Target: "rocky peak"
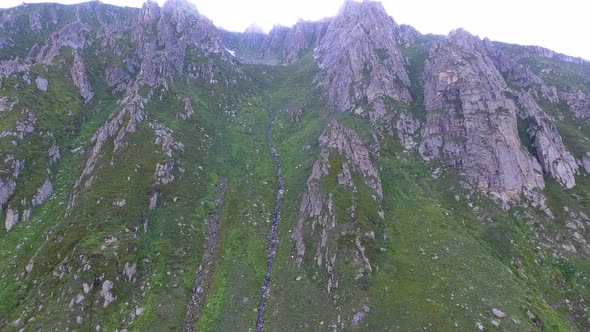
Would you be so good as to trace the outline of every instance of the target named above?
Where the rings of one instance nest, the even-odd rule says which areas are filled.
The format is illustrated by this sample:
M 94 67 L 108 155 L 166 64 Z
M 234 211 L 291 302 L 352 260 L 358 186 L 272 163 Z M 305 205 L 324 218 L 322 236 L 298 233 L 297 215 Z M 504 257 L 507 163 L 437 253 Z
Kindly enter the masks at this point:
M 396 36 L 398 44 L 406 46 L 409 46 L 408 42 L 409 43 L 414 43 L 417 37 L 421 35 L 420 32 L 413 27 L 409 25 L 403 24 L 399 25 L 397 25 L 395 29 L 396 33 Z
M 342 16 L 348 19 L 358 19 L 362 17 L 367 15 L 371 15 L 371 18 L 384 17 L 388 17 L 387 13 L 381 2 L 378 1 L 364 0 L 361 2 L 353 0 L 346 0 L 342 6 L 339 11 L 338 16 Z
M 197 8 L 194 4 L 186 0 L 167 0 L 164 4 L 162 8 L 164 12 L 183 12 L 184 14 L 196 16 L 199 15 Z
M 284 61 L 287 63 L 292 63 L 299 59 L 304 51 L 313 46 L 313 44 L 322 38 L 327 28 L 327 21 L 312 22 L 299 20 L 294 26 L 286 31 L 286 41 L 284 46 L 285 52 L 285 57 Z
M 263 29 L 258 25 L 255 23 L 253 23 L 247 27 L 244 32 L 244 34 L 265 34 Z
M 226 44 L 238 49 L 243 48 L 249 49 L 256 55 L 248 54 L 238 54 L 242 61 L 256 63 L 276 64 L 281 63 L 287 64 L 296 62 L 306 51 L 311 49 L 323 37 L 329 22 L 328 18 L 320 21 L 314 22 L 299 20 L 293 27 L 287 27 L 276 24 L 267 35 L 256 25 L 249 26 L 244 33 L 240 34 L 237 40 L 226 40 Z
M 462 28 L 458 28 L 450 32 L 447 37 L 448 41 L 454 45 L 463 49 L 467 51 L 474 51 L 480 54 L 485 54 L 485 49 L 483 41 L 478 37 L 473 35 L 467 31 Z
M 144 23 L 145 24 L 158 20 L 160 16 L 160 8 L 157 2 L 153 0 L 147 0 L 143 5 L 140 11 L 139 18 L 140 22 Z
M 351 110 L 360 115 L 369 115 L 373 121 L 380 118 L 387 112 L 382 98 L 386 96 L 408 104 L 412 99 L 408 89 L 410 82 L 408 75 L 405 69 L 405 63 L 394 37 L 397 25 L 393 19 L 387 15 L 381 3 L 369 1 L 360 2 L 346 1 L 338 14 L 330 23 L 314 54 L 320 67 L 323 71 L 321 82 L 328 98 L 329 105 L 332 110 L 341 112 Z
M 262 46 L 264 40 L 267 35 L 264 32 L 259 26 L 255 24 L 251 24 L 250 26 L 245 29 L 244 33 L 240 35 L 239 46 L 250 48 L 257 48 Z
M 187 29 L 191 24 L 193 19 L 201 18 L 199 13 L 195 5 L 191 3 L 186 0 L 167 0 L 162 8 L 162 13 L 165 15 L 169 15 L 170 22 L 175 26 L 177 32 L 181 33 Z
M 187 64 L 186 54 L 192 50 L 208 53 L 221 53 L 225 52 L 217 30 L 211 21 L 201 16 L 193 5 L 186 1 L 176 0 L 166 2 L 163 7 L 159 8 L 157 3 L 148 0 L 142 8 L 132 32 L 132 41 L 137 43 L 136 52 L 137 59 L 133 61 L 140 64 L 140 76 L 144 82 L 151 86 L 161 83 L 163 79 L 172 78 L 184 72 L 185 67 L 198 68 L 198 64 Z M 229 54 L 225 54 L 225 59 L 231 61 Z

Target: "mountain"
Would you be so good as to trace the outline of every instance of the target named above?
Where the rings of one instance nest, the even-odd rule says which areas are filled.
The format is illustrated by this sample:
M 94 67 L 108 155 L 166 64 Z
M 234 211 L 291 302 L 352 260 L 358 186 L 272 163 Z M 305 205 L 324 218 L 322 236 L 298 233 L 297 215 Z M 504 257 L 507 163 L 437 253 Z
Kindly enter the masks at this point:
M 189 331 L 277 330 L 426 330 L 585 331 L 589 329 L 590 221 L 590 62 L 537 47 L 513 45 L 482 39 L 460 28 L 445 36 L 422 34 L 410 26 L 397 24 L 379 2 L 346 0 L 337 16 L 316 22 L 300 21 L 292 27 L 276 27 L 266 35 L 254 26 L 239 34 L 218 29 L 187 0 L 168 0 L 162 7 L 150 0 L 141 9 L 111 6 L 94 1 L 76 5 L 28 4 L 0 11 L 0 217 L 5 226 L 0 232 L 0 330 Z

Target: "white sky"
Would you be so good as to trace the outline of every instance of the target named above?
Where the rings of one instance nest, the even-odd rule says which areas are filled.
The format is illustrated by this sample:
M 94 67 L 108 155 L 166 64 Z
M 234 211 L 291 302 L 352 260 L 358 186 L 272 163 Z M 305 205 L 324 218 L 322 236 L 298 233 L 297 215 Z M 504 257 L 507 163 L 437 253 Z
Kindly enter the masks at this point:
M 462 27 L 474 34 L 494 40 L 527 45 L 540 45 L 569 55 L 582 57 L 590 60 L 590 44 L 586 35 L 590 30 L 590 1 L 585 0 L 398 0 L 382 0 L 387 11 L 399 23 L 410 24 L 423 33 L 447 34 L 452 29 Z M 253 22 L 267 31 L 275 24 L 292 25 L 300 18 L 308 20 L 317 20 L 323 17 L 335 15 L 342 4 L 344 0 L 189 0 L 195 3 L 199 11 L 213 21 L 217 26 L 234 31 L 242 31 Z M 102 2 L 119 5 L 140 7 L 144 0 L 102 0 Z M 0 0 L 0 8 L 20 5 L 23 0 Z M 77 3 L 81 0 L 53 0 L 62 3 Z M 43 0 L 29 0 L 25 2 L 48 2 Z M 166 0 L 157 0 L 161 5 Z

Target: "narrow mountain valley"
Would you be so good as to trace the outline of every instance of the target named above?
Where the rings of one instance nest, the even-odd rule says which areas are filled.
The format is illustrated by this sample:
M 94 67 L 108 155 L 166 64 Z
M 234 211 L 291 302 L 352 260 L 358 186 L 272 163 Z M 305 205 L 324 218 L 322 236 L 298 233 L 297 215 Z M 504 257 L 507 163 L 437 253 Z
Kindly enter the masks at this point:
M 590 227 L 590 62 L 536 46 L 521 46 L 483 39 L 459 28 L 444 36 L 421 33 L 407 25 L 398 25 L 379 2 L 345 0 L 337 16 L 314 22 L 300 21 L 292 27 L 276 27 L 267 34 L 251 28 L 240 34 L 219 29 L 187 0 L 169 0 L 162 6 L 149 0 L 140 8 L 118 7 L 94 1 L 76 5 L 28 4 L 0 11 L 0 217 L 5 226 L 0 232 L 0 331 L 168 331 L 296 331 L 300 330 L 437 331 L 589 331 L 590 249 L 586 227 Z

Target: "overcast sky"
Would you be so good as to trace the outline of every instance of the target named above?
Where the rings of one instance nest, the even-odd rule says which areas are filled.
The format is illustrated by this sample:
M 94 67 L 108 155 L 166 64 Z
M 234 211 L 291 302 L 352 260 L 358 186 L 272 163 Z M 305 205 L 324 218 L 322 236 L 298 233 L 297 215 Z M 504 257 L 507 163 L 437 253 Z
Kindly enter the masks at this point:
M 590 0 L 491 0 L 487 1 L 469 0 L 382 0 L 384 5 L 390 15 L 399 23 L 410 24 L 423 33 L 447 34 L 452 29 L 462 27 L 474 34 L 494 40 L 529 45 L 540 45 L 569 55 L 578 56 L 590 60 L 590 45 L 587 34 L 590 33 Z M 328 16 L 334 16 L 344 0 L 189 0 L 195 3 L 200 12 L 211 19 L 217 26 L 234 31 L 242 31 L 253 22 L 267 31 L 275 24 L 292 25 L 300 18 L 308 20 L 315 20 Z M 144 0 L 101 0 L 105 3 L 140 7 Z M 21 4 L 23 0 L 0 0 L 0 7 L 11 7 Z M 82 1 L 70 0 L 54 0 L 61 3 L 77 3 Z M 25 2 L 48 2 L 41 0 L 29 0 Z M 161 5 L 166 0 L 157 0 Z

